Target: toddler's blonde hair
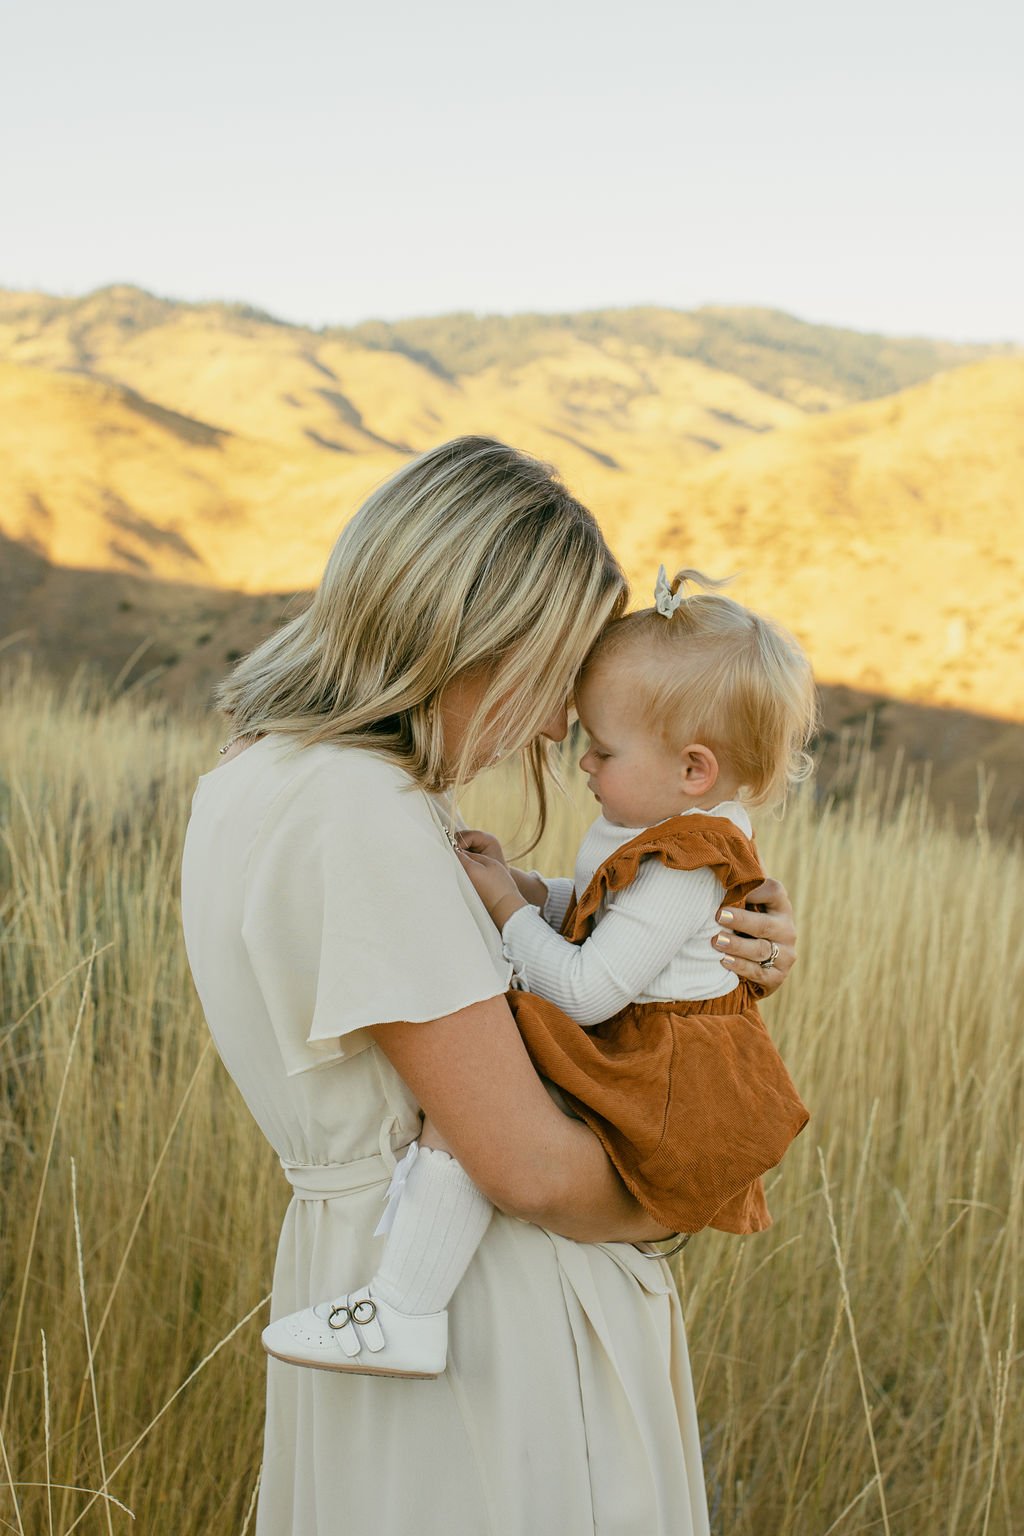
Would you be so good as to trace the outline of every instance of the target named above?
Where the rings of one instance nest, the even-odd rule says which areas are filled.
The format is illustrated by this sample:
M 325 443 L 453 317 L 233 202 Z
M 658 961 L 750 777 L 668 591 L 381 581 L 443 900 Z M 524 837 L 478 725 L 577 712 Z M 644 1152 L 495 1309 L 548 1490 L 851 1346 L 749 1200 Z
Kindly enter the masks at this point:
M 320 742 L 371 749 L 403 767 L 425 791 L 457 790 L 478 768 L 483 735 L 492 731 L 500 756 L 524 753 L 537 798 L 541 831 L 545 820 L 549 744 L 539 738 L 541 727 L 568 702 L 580 665 L 605 623 L 625 610 L 628 586 L 591 513 L 567 491 L 551 466 L 489 437 L 465 436 L 438 446 L 407 463 L 373 492 L 340 534 L 310 605 L 239 662 L 217 691 L 217 701 L 239 735 L 279 732 L 307 745 Z M 487 676 L 488 685 L 454 762 L 445 756 L 440 712 L 432 706 L 449 683 L 474 671 Z
M 780 626 L 715 590 L 725 584 L 688 569 L 679 571 L 670 586 L 674 596 L 689 584 L 707 589 L 686 595 L 670 617 L 651 607 L 610 622 L 587 659 L 588 673 L 614 660 L 630 665 L 638 704 L 646 721 L 672 747 L 698 740 L 723 757 L 740 780 L 743 800 L 753 805 L 783 805 L 790 786 L 807 778 L 814 768 L 807 749 L 818 724 L 818 706 L 810 663 L 796 639 Z

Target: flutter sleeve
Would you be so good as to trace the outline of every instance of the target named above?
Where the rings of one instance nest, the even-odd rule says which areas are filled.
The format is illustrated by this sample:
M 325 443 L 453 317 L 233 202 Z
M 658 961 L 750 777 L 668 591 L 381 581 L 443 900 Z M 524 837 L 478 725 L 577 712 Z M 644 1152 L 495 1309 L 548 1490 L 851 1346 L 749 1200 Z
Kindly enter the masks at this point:
M 422 1023 L 506 992 L 511 968 L 502 956 L 500 939 L 423 794 L 400 769 L 368 753 L 347 751 L 332 771 L 313 778 L 275 832 L 271 828 L 249 875 L 244 936 L 255 971 L 262 972 L 262 948 L 291 955 L 288 967 L 272 966 L 263 992 L 273 1013 L 285 1016 L 290 1038 L 300 1025 L 305 1048 L 292 1062 L 289 1072 L 350 1055 L 371 1041 L 358 1033 L 377 1023 L 401 1020 Z M 265 931 L 271 913 L 275 931 Z

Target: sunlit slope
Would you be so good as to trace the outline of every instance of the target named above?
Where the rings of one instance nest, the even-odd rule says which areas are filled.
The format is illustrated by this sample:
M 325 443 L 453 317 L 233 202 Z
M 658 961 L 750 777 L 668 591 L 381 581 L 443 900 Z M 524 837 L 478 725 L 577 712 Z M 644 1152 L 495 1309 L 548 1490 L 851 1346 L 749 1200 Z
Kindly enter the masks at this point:
M 701 360 L 610 337 L 579 335 L 571 324 L 544 329 L 544 348 L 481 366 L 477 357 L 465 375 L 450 374 L 430 355 L 361 343 L 352 332 L 317 333 L 223 306 L 188 306 L 155 299 L 134 289 L 111 289 L 74 302 L 0 293 L 0 357 L 51 369 L 73 369 L 121 383 L 164 407 L 251 438 L 343 455 L 387 450 L 404 457 L 460 432 L 475 431 L 501 436 L 559 463 L 565 474 L 595 484 L 591 470 L 649 474 L 654 456 L 661 475 L 676 473 L 741 440 L 801 418 L 800 408 Z
M 1020 665 L 1024 625 L 1024 360 L 1005 358 L 956 370 L 893 397 L 812 419 L 737 450 L 688 476 L 667 516 L 654 528 L 638 529 L 628 554 L 631 567 L 696 562 L 713 574 L 740 572 L 736 595 L 779 616 L 807 642 L 819 676 L 922 701 L 960 705 L 1012 718 L 1024 718 L 1024 669 Z
M 0 362 L 0 532 L 33 548 L 55 564 L 94 570 L 133 570 L 168 579 L 254 592 L 305 588 L 315 584 L 336 535 L 371 487 L 408 459 L 410 450 L 373 443 L 351 451 L 328 451 L 314 442 L 243 434 L 223 425 L 230 413 L 221 409 L 217 425 L 185 409 L 190 396 L 165 389 L 160 403 L 132 389 L 84 375 Z M 464 431 L 494 432 L 530 450 L 556 459 L 575 491 L 592 504 L 613 540 L 625 540 L 630 527 L 663 509 L 674 482 L 708 452 L 660 441 L 657 432 L 631 472 L 621 462 L 559 435 L 558 415 L 544 390 L 523 388 L 511 403 L 484 377 L 474 400 L 462 398 L 424 434 L 422 446 Z M 729 399 L 733 382 L 723 376 L 720 395 Z M 601 440 L 619 448 L 615 435 L 605 431 Z
M 505 437 L 555 461 L 584 493 L 596 496 L 604 470 L 641 477 L 660 496 L 675 474 L 754 435 L 794 422 L 802 416 L 893 391 L 994 350 L 918 339 L 875 336 L 812 324 L 769 310 L 711 307 L 688 312 L 649 307 L 554 315 L 479 316 L 462 314 L 316 331 L 286 323 L 242 305 L 163 300 L 130 285 L 114 285 L 75 299 L 0 290 L 0 358 L 58 370 L 72 369 L 126 385 L 164 407 L 244 436 L 341 455 L 388 450 L 405 455 L 458 432 L 483 431 Z M 609 486 L 608 511 L 622 506 L 621 487 Z
M 0 532 L 32 548 L 55 564 L 98 570 L 132 570 L 163 578 L 249 591 L 302 588 L 316 578 L 333 539 L 370 487 L 401 460 L 383 449 L 345 458 L 308 449 L 288 449 L 231 435 L 186 415 L 170 412 L 118 385 L 0 363 Z

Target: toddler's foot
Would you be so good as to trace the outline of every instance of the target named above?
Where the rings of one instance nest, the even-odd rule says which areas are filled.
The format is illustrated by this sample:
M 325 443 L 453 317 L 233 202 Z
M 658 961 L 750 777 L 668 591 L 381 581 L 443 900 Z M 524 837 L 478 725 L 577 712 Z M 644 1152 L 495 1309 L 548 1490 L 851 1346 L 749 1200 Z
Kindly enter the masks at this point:
M 262 1331 L 262 1344 L 267 1353 L 288 1363 L 319 1369 L 408 1378 L 432 1379 L 445 1371 L 447 1347 L 447 1310 L 413 1316 L 397 1311 L 366 1285 L 349 1293 L 277 1319 Z

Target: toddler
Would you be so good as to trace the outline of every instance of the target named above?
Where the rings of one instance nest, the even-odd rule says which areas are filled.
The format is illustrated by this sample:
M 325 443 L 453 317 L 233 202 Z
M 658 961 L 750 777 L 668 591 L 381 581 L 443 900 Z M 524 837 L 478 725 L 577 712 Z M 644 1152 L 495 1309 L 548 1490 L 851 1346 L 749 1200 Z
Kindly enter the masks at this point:
M 731 917 L 762 879 L 746 806 L 776 804 L 811 768 L 805 751 L 817 714 L 809 664 L 795 641 L 776 626 L 714 590 L 686 593 L 686 584 L 715 587 L 696 572 L 682 571 L 670 586 L 661 567 L 653 607 L 611 623 L 589 656 L 575 696 L 588 744 L 580 763 L 601 810 L 579 848 L 574 879 L 551 879 L 507 866 L 497 842 L 485 833 L 463 832 L 458 854 L 500 932 L 514 975 L 508 1000 L 532 1061 L 566 1106 L 596 1132 L 625 1184 L 658 1224 L 684 1237 L 709 1225 L 735 1234 L 760 1230 L 770 1224 L 761 1179 L 807 1122 L 807 1112 L 759 1017 L 754 986 L 723 968 L 711 945 L 723 899 Z M 296 1364 L 374 1374 L 434 1376 L 446 1366 L 447 1305 L 490 1223 L 492 1207 L 429 1127 L 396 1170 L 378 1233 L 389 1232 L 379 1269 L 367 1286 L 272 1323 L 262 1335 L 267 1352 Z

